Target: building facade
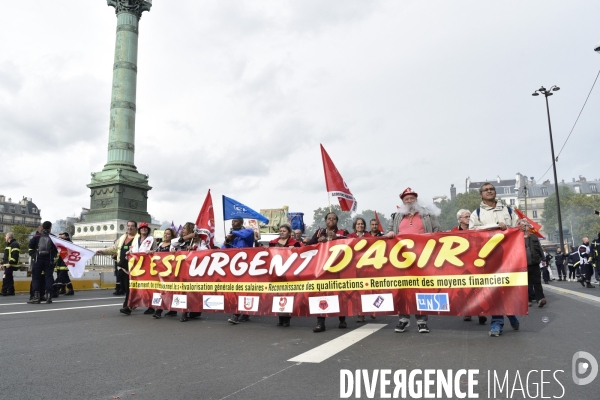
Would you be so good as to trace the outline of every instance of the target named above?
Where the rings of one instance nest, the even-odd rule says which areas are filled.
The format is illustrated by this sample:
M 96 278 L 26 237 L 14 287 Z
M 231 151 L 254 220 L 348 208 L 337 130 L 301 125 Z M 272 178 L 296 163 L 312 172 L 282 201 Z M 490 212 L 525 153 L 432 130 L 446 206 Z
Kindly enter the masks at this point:
M 13 203 L 11 198 L 6 199 L 5 195 L 0 195 L 0 233 L 7 233 L 12 231 L 15 225 L 23 225 L 34 229 L 41 225 L 41 210 L 33 203 L 31 198 L 23 197 L 19 202 Z

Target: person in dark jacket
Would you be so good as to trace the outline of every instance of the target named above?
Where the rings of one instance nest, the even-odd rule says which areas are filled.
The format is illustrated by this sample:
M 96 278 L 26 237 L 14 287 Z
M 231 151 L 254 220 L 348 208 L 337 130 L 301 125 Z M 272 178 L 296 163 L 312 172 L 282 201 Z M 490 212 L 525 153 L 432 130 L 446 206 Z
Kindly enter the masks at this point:
M 62 258 L 58 255 L 56 260 L 56 264 L 55 271 L 57 273 L 57 277 L 56 281 L 54 285 L 54 297 L 58 297 L 59 294 L 63 294 L 69 296 L 74 295 L 74 291 L 72 283 L 70 279 L 69 274 L 68 268 L 66 264 Z M 70 236 L 68 232 L 64 232 L 57 236 L 61 239 L 71 242 Z
M 225 242 L 222 248 L 237 248 L 254 247 L 255 233 L 253 229 L 249 228 L 244 228 L 242 218 L 232 219 L 232 226 L 229 234 L 225 238 Z M 245 322 L 250 321 L 250 316 L 246 314 L 236 313 L 231 316 L 228 320 L 231 324 L 238 324 L 241 322 Z
M 555 263 L 559 277 L 558 281 L 562 281 L 565 280 L 566 282 L 565 265 L 566 257 L 561 248 L 557 248 L 555 259 Z
M 594 275 L 595 279 L 595 283 L 600 283 L 600 232 L 597 239 L 596 237 L 590 245 L 591 256 Z
M 538 303 L 538 307 L 543 307 L 547 302 L 545 298 L 541 282 L 540 263 L 544 258 L 545 256 L 538 238 L 529 232 L 530 224 L 525 220 L 519 220 L 518 225 L 524 235 L 527 259 L 528 281 L 529 285 L 533 286 L 534 295 L 535 299 Z
M 29 243 L 29 249 L 35 253 L 35 261 L 32 267 L 32 276 L 34 296 L 29 302 L 31 304 L 38 304 L 41 302 L 42 292 L 45 288 L 46 294 L 46 303 L 52 303 L 52 290 L 54 282 L 53 278 L 54 266 L 53 262 L 58 252 L 50 237 L 50 233 L 52 226 L 51 221 L 45 221 L 42 225 L 42 231 L 40 235 L 32 238 Z M 45 281 L 45 286 L 42 282 L 43 278 Z
M 307 245 L 312 245 L 342 238 L 345 238 L 343 231 L 338 228 L 338 215 L 330 211 L 325 217 L 325 221 L 326 229 L 318 229 L 313 236 L 307 243 Z M 325 322 L 326 317 L 318 317 L 316 326 L 313 330 L 315 333 L 326 331 Z M 343 329 L 347 328 L 346 317 L 344 316 L 339 316 L 339 323 L 338 328 Z
M 573 247 L 571 247 L 571 251 L 566 257 L 567 264 L 568 270 L 568 277 L 567 281 L 571 281 L 575 282 L 576 280 L 576 274 L 577 276 L 575 264 L 579 262 L 579 254 L 577 250 Z
M 2 283 L 1 296 L 14 296 L 15 294 L 13 272 L 17 270 L 19 264 L 20 246 L 14 237 L 14 233 L 10 232 L 5 235 L 5 239 L 7 244 L 4 251 L 4 255 L 2 265 L 3 270 L 4 268 L 4 275 Z

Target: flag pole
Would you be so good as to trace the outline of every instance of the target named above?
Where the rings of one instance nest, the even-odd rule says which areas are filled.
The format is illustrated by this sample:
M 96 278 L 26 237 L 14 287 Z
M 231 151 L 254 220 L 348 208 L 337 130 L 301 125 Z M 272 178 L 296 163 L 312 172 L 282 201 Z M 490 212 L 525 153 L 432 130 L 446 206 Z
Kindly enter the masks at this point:
M 328 205 L 330 213 L 332 212 L 332 211 L 330 200 L 330 196 L 328 192 Z

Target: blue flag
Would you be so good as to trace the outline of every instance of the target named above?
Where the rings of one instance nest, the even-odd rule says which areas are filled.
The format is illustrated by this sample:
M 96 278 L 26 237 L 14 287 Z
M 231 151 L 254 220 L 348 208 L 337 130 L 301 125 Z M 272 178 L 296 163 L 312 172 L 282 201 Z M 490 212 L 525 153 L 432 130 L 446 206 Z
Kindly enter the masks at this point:
M 270 221 L 267 218 L 243 204 L 233 199 L 227 197 L 223 195 L 223 216 L 224 220 L 229 220 L 233 219 L 240 218 L 256 219 L 266 224 Z

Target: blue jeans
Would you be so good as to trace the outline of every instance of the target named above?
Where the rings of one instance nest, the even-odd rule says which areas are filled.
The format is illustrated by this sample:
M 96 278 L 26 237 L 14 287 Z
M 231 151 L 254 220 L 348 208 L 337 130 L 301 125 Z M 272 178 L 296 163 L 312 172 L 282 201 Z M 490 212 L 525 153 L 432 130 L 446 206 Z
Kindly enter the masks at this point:
M 504 324 L 504 316 L 500 315 L 500 316 L 495 315 L 491 317 L 491 328 L 493 329 L 498 326 L 500 332 L 504 331 L 503 330 Z M 510 322 L 518 321 L 515 315 L 512 316 L 507 316 Z

